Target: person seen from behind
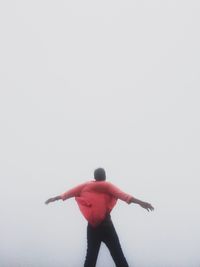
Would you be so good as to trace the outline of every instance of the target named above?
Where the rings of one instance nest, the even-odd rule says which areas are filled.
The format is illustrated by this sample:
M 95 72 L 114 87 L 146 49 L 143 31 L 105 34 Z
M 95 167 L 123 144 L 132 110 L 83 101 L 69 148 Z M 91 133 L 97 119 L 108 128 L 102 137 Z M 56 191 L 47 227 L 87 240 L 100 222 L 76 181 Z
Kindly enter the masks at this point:
M 101 243 L 103 241 L 109 250 L 114 262 L 115 262 L 116 267 L 129 267 L 121 247 L 120 242 L 112 221 L 110 213 L 116 204 L 118 199 L 122 200 L 128 204 L 134 203 L 139 205 L 148 211 L 152 211 L 154 210 L 153 206 L 149 203 L 140 200 L 124 192 L 117 187 L 111 183 L 106 181 L 106 173 L 103 168 L 99 168 L 94 171 L 94 180 L 83 183 L 71 189 L 60 195 L 48 199 L 45 204 L 59 200 L 66 200 L 70 198 L 75 198 L 81 212 L 85 218 L 88 222 L 87 229 L 87 251 L 85 260 L 84 267 L 95 267 Z

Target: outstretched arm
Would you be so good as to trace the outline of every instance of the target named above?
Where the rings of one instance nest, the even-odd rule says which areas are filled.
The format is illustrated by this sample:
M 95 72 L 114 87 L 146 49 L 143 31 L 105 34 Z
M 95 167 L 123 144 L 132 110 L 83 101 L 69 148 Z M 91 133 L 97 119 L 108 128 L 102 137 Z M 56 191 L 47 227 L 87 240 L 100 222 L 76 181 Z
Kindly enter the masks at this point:
M 153 211 L 154 209 L 154 208 L 151 204 L 140 200 L 133 197 L 131 201 L 129 202 L 132 203 L 139 204 L 141 207 L 145 209 L 149 212 L 149 210 Z
M 46 204 L 50 204 L 48 203 L 53 202 L 59 200 L 63 200 L 63 201 L 70 198 L 74 197 L 79 196 L 80 193 L 83 188 L 87 183 L 82 183 L 84 184 L 81 184 L 69 190 L 62 194 L 55 197 L 50 198 L 44 203 Z
M 125 193 L 115 186 L 113 184 L 109 183 L 108 185 L 108 189 L 109 193 L 110 193 L 117 198 L 118 198 L 128 203 L 128 204 L 132 203 L 139 204 L 140 206 L 148 211 L 150 210 L 152 211 L 154 210 L 153 206 L 149 203 L 142 201 L 130 195 Z

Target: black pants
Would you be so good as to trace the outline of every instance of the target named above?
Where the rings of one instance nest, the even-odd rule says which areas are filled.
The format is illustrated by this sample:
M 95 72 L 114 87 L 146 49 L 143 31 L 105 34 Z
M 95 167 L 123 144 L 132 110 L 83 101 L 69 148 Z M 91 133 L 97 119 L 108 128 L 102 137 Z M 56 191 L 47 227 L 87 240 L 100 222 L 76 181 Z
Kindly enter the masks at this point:
M 104 242 L 108 248 L 114 261 L 116 265 L 116 267 L 128 267 L 128 264 L 123 254 L 120 244 L 119 239 L 116 232 L 110 217 L 110 214 L 100 225 L 95 228 L 88 224 L 87 231 L 87 253 L 84 265 L 84 267 L 95 267 L 101 243 L 102 242 Z

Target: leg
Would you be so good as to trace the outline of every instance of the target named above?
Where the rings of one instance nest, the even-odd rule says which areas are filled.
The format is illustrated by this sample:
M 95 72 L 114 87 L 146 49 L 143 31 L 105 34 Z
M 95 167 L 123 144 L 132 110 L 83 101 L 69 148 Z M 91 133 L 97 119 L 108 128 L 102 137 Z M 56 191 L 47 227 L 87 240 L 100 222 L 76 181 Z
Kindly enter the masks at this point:
M 116 231 L 113 225 L 112 221 L 110 221 L 110 222 L 105 228 L 103 240 L 104 244 L 105 243 L 109 250 L 114 261 L 116 265 L 116 267 L 128 267 L 128 264 L 123 253 Z
M 101 243 L 100 236 L 98 230 L 99 229 L 94 228 L 88 224 L 87 231 L 87 252 L 85 261 L 84 266 L 85 267 L 95 267 Z

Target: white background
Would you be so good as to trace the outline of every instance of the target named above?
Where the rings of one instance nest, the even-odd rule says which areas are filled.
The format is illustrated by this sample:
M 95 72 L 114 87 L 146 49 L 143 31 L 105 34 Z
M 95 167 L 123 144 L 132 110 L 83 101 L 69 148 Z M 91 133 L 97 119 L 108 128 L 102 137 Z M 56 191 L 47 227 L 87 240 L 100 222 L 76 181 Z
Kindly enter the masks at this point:
M 82 267 L 84 261 L 86 246 L 86 222 L 79 211 L 75 201 L 57 202 L 47 206 L 43 204 L 46 199 L 59 194 L 79 183 L 92 179 L 94 168 L 105 167 L 107 174 L 107 179 L 125 191 L 155 206 L 155 211 L 150 213 L 135 205 L 127 205 L 119 201 L 112 215 L 124 252 L 131 267 L 200 267 L 200 235 L 199 228 L 200 220 L 199 197 L 200 154 L 199 93 L 200 77 L 200 38 L 199 34 L 200 20 L 200 1 L 171 0 L 167 1 L 150 0 L 104 1 L 59 0 L 11 1 L 2 0 L 0 4 L 0 104 L 0 213 L 0 267 Z M 106 248 L 102 246 L 96 267 L 114 267 L 113 262 Z

